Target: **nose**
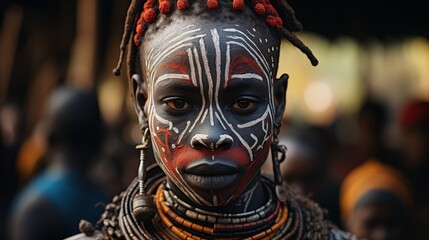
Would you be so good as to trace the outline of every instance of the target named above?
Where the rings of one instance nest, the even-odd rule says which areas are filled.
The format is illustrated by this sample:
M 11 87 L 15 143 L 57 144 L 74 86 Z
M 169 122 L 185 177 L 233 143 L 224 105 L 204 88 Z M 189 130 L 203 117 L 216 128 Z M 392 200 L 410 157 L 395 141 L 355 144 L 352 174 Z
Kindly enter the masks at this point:
M 191 142 L 191 146 L 196 149 L 202 150 L 204 149 L 208 149 L 212 151 L 219 150 L 226 150 L 231 148 L 234 142 L 233 138 L 229 135 L 228 134 L 214 135 L 200 134 L 196 134 L 192 137 Z

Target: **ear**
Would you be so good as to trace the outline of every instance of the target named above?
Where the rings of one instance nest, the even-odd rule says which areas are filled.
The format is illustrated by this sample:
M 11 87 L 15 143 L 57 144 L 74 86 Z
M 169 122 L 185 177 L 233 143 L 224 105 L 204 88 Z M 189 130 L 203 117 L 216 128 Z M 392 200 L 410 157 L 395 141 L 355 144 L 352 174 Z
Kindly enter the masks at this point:
M 286 100 L 286 92 L 288 84 L 288 80 L 289 76 L 287 74 L 283 74 L 282 76 L 274 81 L 274 85 L 275 111 L 275 117 L 274 122 L 275 126 L 280 127 L 282 122 L 283 115 L 285 110 Z
M 148 126 L 148 122 L 147 113 L 145 110 L 145 105 L 147 101 L 148 95 L 147 86 L 143 80 L 138 74 L 134 74 L 131 79 L 132 83 L 132 91 L 134 102 L 135 111 L 141 128 L 142 129 L 146 128 Z

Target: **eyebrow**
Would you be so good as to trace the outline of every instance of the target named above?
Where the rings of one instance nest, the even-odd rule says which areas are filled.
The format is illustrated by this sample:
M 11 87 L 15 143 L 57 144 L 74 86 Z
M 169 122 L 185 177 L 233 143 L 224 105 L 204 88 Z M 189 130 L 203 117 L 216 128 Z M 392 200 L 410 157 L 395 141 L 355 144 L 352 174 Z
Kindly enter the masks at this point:
M 243 74 L 232 74 L 231 76 L 231 80 L 236 79 L 256 79 L 260 81 L 263 81 L 263 79 L 260 75 L 253 73 L 245 73 Z
M 259 89 L 265 86 L 264 81 L 259 80 L 262 78 L 256 78 L 252 77 L 246 78 L 232 78 L 231 76 L 231 80 L 226 86 L 225 84 L 224 89 L 230 89 L 227 91 L 238 92 L 239 92 L 249 88 L 254 89 Z M 241 80 L 246 80 L 244 81 L 239 81 Z M 258 76 L 260 75 L 255 75 Z
M 191 96 L 195 94 L 200 94 L 199 88 L 191 83 L 190 81 L 179 81 L 182 79 L 173 78 L 171 79 L 167 79 L 171 81 L 161 81 L 159 85 L 155 85 L 153 88 L 157 90 L 162 89 L 166 90 L 167 89 L 175 93 L 182 93 L 186 92 L 186 96 Z
M 156 79 L 155 86 L 156 86 L 161 82 L 165 80 L 178 79 L 186 80 L 190 80 L 190 76 L 187 74 L 166 74 L 162 75 Z

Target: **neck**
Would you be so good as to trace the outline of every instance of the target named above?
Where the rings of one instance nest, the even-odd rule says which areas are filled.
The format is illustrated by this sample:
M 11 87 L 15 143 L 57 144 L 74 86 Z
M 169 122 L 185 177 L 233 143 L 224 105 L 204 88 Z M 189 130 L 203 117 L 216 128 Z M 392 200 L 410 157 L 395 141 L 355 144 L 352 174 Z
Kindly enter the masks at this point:
M 245 191 L 236 199 L 224 205 L 214 207 L 210 206 L 201 205 L 194 202 L 190 199 L 169 179 L 167 178 L 168 186 L 175 195 L 181 200 L 191 205 L 207 211 L 221 213 L 241 213 L 245 212 L 252 211 L 264 205 L 268 200 L 268 195 L 267 191 L 263 185 L 260 174 L 254 177 L 247 187 Z
M 266 194 L 261 195 L 266 197 L 266 201 L 256 209 L 241 211 L 238 209 L 243 209 L 242 203 L 238 203 L 240 200 L 221 207 L 212 207 L 198 206 L 187 203 L 176 195 L 167 184 L 162 184 L 157 190 L 155 198 L 158 215 L 161 222 L 171 230 L 161 228 L 155 226 L 157 234 L 163 235 L 166 234 L 176 237 L 183 236 L 187 239 L 196 236 L 204 239 L 215 237 L 225 239 L 234 239 L 238 237 L 255 239 L 256 236 L 273 236 L 287 220 L 288 213 L 287 206 L 276 200 L 273 191 L 267 182 L 260 180 L 259 183 Z M 257 197 L 251 197 L 249 203 L 254 202 Z M 246 202 L 245 198 L 240 201 Z M 176 231 L 181 228 L 183 231 Z M 235 207 L 237 203 L 239 207 Z M 232 211 L 227 212 L 228 209 Z M 279 233 L 283 232 L 282 229 Z

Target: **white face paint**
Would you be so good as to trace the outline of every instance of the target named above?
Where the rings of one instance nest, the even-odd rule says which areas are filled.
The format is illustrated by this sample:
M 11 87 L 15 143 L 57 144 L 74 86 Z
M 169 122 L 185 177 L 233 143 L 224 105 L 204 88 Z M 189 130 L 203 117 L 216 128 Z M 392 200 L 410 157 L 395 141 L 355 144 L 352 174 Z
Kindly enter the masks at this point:
M 224 205 L 240 196 L 259 171 L 269 152 L 273 126 L 274 101 L 273 92 L 273 77 L 276 66 L 274 59 L 278 58 L 277 44 L 270 45 L 270 41 L 259 42 L 260 36 L 267 36 L 267 32 L 260 33 L 256 28 L 237 25 L 210 28 L 206 23 L 202 27 L 171 24 L 156 39 L 162 39 L 162 44 L 151 40 L 146 47 L 143 68 L 149 83 L 149 95 L 148 110 L 149 126 L 152 133 L 152 142 L 157 162 L 177 187 L 192 200 L 200 204 L 210 206 Z

